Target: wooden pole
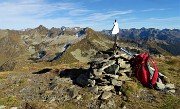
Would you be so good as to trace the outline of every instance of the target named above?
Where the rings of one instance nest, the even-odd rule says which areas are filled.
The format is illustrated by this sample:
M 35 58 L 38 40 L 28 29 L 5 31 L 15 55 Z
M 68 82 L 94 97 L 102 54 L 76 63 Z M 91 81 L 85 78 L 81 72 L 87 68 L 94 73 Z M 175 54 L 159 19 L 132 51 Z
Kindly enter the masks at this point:
M 113 47 L 115 54 L 117 50 L 117 34 L 115 34 L 114 41 L 114 43 Z

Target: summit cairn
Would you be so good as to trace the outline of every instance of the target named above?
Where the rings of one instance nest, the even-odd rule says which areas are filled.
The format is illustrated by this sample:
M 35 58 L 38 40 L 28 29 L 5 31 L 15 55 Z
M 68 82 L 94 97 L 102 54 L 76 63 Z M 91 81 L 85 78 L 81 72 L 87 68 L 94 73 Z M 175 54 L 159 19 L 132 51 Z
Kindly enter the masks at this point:
M 126 55 L 125 57 L 125 54 L 115 54 L 113 50 L 111 50 L 107 51 L 99 52 L 96 56 L 95 55 L 91 62 L 89 62 L 90 65 L 89 72 L 90 70 L 89 87 L 93 87 L 90 89 L 94 89 L 95 90 L 90 90 L 97 93 L 101 92 L 101 99 L 107 99 L 111 97 L 113 92 L 114 93 L 120 96 L 122 89 L 122 85 L 125 81 L 129 81 L 132 79 L 128 77 L 130 76 L 132 72 L 129 60 L 131 58 Z

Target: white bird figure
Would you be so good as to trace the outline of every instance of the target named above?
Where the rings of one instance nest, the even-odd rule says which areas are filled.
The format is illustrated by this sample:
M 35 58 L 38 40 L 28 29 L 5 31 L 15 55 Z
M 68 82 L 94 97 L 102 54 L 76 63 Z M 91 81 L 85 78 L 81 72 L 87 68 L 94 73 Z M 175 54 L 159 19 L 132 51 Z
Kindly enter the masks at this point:
M 119 33 L 119 29 L 117 21 L 115 19 L 114 25 L 112 29 L 112 34 L 115 35 Z

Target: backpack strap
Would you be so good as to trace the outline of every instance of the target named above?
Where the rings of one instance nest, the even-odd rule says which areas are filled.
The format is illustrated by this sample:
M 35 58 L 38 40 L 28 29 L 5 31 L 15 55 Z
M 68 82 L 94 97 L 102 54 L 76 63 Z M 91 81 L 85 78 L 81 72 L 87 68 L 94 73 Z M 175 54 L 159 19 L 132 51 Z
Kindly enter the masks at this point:
M 152 77 L 151 82 L 150 84 L 153 85 L 155 84 L 158 78 L 158 70 L 156 65 L 154 61 L 150 56 L 149 59 L 152 63 L 155 70 L 154 69 L 154 73 Z

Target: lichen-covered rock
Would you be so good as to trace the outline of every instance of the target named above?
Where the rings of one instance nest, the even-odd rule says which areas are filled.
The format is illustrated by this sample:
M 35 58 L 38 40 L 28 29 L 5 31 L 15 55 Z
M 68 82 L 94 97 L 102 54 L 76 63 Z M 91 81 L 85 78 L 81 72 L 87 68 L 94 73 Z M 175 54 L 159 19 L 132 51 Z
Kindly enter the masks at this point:
M 122 86 L 122 81 L 119 81 L 115 79 L 112 79 L 111 82 L 113 86 Z
M 175 89 L 175 85 L 173 84 L 167 84 L 166 83 L 165 88 L 170 89 Z
M 114 89 L 114 86 L 112 85 L 108 86 L 99 86 L 99 90 L 106 91 L 110 91 Z
M 101 98 L 102 99 L 106 100 L 107 99 L 111 97 L 112 95 L 112 93 L 110 92 L 103 92 Z

